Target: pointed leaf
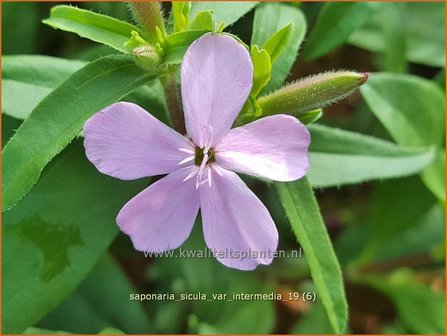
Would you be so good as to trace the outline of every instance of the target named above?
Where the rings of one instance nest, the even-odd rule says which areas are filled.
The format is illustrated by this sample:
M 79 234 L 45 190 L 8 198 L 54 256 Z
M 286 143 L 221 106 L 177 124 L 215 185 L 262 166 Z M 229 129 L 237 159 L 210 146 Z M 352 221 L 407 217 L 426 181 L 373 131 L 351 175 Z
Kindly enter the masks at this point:
M 73 74 L 61 85 L 43 100 L 39 104 L 18 130 L 5 147 L 3 151 L 3 211 L 10 209 L 27 193 L 37 181 L 43 168 L 57 154 L 81 131 L 84 122 L 93 114 L 106 106 L 116 102 L 130 93 L 146 84 L 153 78 L 155 74 L 145 73 L 139 68 L 126 56 L 109 56 L 90 63 Z
M 313 280 L 315 284 L 319 299 L 321 299 L 333 329 L 334 333 L 344 333 L 347 322 L 347 303 L 343 283 L 343 279 L 339 264 L 322 218 L 314 195 L 310 185 L 306 177 L 297 181 L 286 183 L 276 183 L 277 190 L 281 203 L 284 208 L 295 235 L 303 250 L 310 269 Z
M 42 22 L 54 28 L 75 33 L 84 38 L 107 45 L 121 52 L 126 53 L 124 45 L 131 37 L 131 31 L 137 31 L 141 37 L 144 34 L 135 26 L 126 22 L 104 15 L 81 9 L 74 7 L 63 5 L 53 7 L 49 18 Z
M 256 7 L 253 25 L 253 32 L 251 41 L 251 45 L 257 44 L 258 46 L 262 46 L 268 41 L 271 36 L 279 30 L 293 23 L 293 29 L 288 43 L 284 50 L 272 66 L 272 74 L 271 81 L 263 91 L 263 94 L 268 93 L 278 88 L 282 85 L 290 71 L 295 61 L 298 51 L 300 45 L 303 40 L 306 30 L 306 24 L 305 17 L 299 9 L 283 3 L 262 3 Z

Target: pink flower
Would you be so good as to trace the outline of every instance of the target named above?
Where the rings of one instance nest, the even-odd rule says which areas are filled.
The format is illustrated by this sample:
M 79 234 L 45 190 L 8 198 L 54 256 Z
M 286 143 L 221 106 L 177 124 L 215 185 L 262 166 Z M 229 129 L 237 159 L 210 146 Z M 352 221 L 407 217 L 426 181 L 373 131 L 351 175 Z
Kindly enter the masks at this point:
M 154 175 L 169 174 L 148 187 L 132 199 L 122 208 L 117 217 L 117 222 L 121 230 L 130 236 L 136 249 L 142 251 L 164 251 L 177 248 L 189 237 L 200 207 L 206 244 L 215 254 L 218 260 L 226 266 L 244 270 L 254 269 L 260 264 L 270 264 L 278 243 L 278 233 L 268 210 L 255 195 L 235 173 L 243 173 L 279 181 L 293 181 L 305 175 L 309 164 L 307 150 L 310 140 L 308 131 L 296 118 L 286 115 L 278 115 L 266 117 L 241 127 L 230 129 L 235 119 L 246 101 L 252 87 L 253 67 L 248 51 L 230 36 L 221 34 L 206 34 L 191 45 L 185 54 L 181 70 L 181 87 L 186 126 L 188 136 L 183 136 L 165 125 L 137 105 L 123 102 L 112 105 L 95 114 L 84 125 L 86 155 L 100 172 L 124 180 L 130 180 Z

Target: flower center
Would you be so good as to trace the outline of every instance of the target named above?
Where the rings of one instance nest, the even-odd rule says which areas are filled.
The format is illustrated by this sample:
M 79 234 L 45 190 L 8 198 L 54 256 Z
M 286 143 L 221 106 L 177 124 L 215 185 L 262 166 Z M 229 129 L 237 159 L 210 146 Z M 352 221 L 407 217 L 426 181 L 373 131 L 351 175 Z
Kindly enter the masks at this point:
M 196 166 L 201 166 L 202 162 L 203 164 L 204 156 L 205 156 L 204 149 L 197 147 L 195 147 L 195 155 L 194 162 Z M 214 162 L 215 162 L 215 156 L 214 149 L 212 148 L 210 148 L 207 153 L 208 157 L 207 162 L 204 164 L 207 165 Z

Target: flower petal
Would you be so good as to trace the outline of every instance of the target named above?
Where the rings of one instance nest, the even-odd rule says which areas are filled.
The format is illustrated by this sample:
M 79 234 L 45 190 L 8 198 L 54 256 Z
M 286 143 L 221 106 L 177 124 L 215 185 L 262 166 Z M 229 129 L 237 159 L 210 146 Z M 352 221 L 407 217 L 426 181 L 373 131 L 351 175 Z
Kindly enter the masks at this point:
M 185 182 L 181 181 L 191 172 L 191 168 L 183 168 L 168 175 L 154 183 L 133 198 L 122 208 L 117 217 L 117 221 L 118 225 L 122 231 L 130 236 L 136 250 L 151 252 L 159 252 L 177 248 L 185 241 L 190 234 L 198 212 L 199 206 L 199 195 L 195 188 L 195 180 L 191 179 Z
M 131 103 L 121 102 L 112 105 L 95 114 L 84 124 L 85 146 L 87 156 L 100 172 L 120 179 L 129 180 L 143 177 L 170 173 L 179 168 L 178 163 L 187 158 L 190 154 L 180 151 L 179 148 L 187 148 L 193 150 L 193 145 L 184 137 L 158 120 L 149 113 L 137 105 Z
M 278 181 L 292 181 L 300 178 L 305 175 L 309 167 L 308 148 L 310 141 L 310 135 L 305 126 L 297 119 L 291 116 L 283 115 L 277 115 L 263 118 L 241 127 L 232 129 L 216 148 L 216 163 L 232 171 L 267 178 Z
M 207 245 L 215 255 L 218 260 L 226 266 L 243 270 L 252 270 L 260 264 L 270 264 L 278 244 L 278 233 L 273 221 L 267 209 L 256 196 L 235 173 L 220 168 L 220 175 L 213 171 L 212 184 L 210 188 L 206 183 L 199 188 L 204 236 Z
M 203 147 L 212 137 L 212 145 L 217 144 L 223 136 L 227 134 L 238 114 L 241 110 L 251 90 L 253 77 L 253 66 L 249 55 L 245 47 L 228 35 L 222 34 L 213 34 L 209 33 L 196 40 L 188 49 L 184 57 L 181 72 L 181 87 L 186 127 L 188 134 L 197 146 Z

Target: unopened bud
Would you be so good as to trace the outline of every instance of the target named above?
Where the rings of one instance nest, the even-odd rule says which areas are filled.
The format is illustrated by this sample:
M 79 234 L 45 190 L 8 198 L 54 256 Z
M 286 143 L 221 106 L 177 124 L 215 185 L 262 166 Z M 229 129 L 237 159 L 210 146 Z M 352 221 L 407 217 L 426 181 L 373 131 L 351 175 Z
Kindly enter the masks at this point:
M 149 1 L 139 1 L 137 2 L 129 2 L 128 5 L 130 9 L 131 13 L 133 17 L 140 27 L 144 34 L 144 37 L 150 42 L 155 44 L 155 43 L 159 42 L 156 29 L 158 26 L 158 28 L 164 37 L 165 31 L 165 24 L 163 16 L 163 12 L 161 8 L 161 4 L 159 2 Z
M 147 71 L 156 72 L 160 71 L 161 59 L 158 53 L 155 48 L 149 45 L 141 46 L 136 48 L 132 51 L 136 64 L 140 67 Z
M 328 72 L 308 77 L 279 89 L 271 94 L 258 99 L 258 103 L 262 109 L 262 115 L 287 114 L 298 115 L 304 112 L 327 106 L 351 94 L 358 88 L 366 82 L 368 78 L 368 73 L 359 73 L 347 71 L 341 71 L 337 72 Z

